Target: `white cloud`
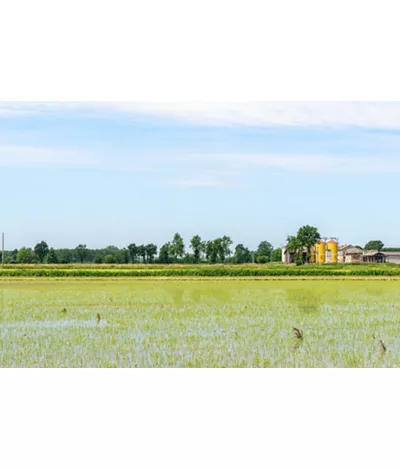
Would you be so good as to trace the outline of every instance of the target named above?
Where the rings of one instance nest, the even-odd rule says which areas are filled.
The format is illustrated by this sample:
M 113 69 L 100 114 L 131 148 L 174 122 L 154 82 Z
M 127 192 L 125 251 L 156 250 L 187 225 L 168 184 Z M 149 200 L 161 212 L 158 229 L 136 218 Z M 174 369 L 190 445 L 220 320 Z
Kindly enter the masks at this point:
M 0 102 L 0 115 L 17 116 L 23 114 L 60 112 L 67 111 L 78 111 L 92 117 L 104 117 L 114 113 L 122 113 L 126 115 L 144 115 L 175 119 L 199 124 L 212 125 L 234 125 L 267 127 L 274 126 L 300 126 L 351 127 L 400 130 L 400 102 L 358 102 L 249 102 L 227 103 L 205 102 L 162 102 L 158 103 L 120 102 L 17 102 Z
M 364 128 L 391 129 L 400 129 L 400 102 L 261 102 L 239 103 L 186 103 L 101 103 L 97 106 L 127 113 L 144 114 L 190 121 L 201 124 L 218 125 L 237 125 L 267 127 L 272 126 L 309 126 L 342 127 L 352 126 Z
M 58 102 L 54 101 L 50 102 L 34 102 L 22 101 L 18 102 L 6 101 L 0 101 L 0 117 L 14 117 L 35 115 L 42 114 L 57 113 L 76 110 L 82 111 L 87 108 L 84 103 L 74 102 Z M 89 105 L 90 110 L 93 105 Z

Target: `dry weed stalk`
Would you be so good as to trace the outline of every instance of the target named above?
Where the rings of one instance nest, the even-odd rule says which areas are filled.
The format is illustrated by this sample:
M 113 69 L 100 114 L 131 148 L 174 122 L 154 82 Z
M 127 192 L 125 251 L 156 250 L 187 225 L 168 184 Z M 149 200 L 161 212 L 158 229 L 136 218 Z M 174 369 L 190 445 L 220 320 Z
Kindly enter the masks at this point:
M 294 327 L 293 329 L 294 333 L 294 337 L 299 340 L 303 340 L 303 331 L 299 329 Z
M 382 339 L 379 339 L 380 350 L 382 355 L 385 355 L 387 351 L 387 347 L 384 343 Z M 372 336 L 374 340 L 378 340 L 377 339 L 374 333 Z

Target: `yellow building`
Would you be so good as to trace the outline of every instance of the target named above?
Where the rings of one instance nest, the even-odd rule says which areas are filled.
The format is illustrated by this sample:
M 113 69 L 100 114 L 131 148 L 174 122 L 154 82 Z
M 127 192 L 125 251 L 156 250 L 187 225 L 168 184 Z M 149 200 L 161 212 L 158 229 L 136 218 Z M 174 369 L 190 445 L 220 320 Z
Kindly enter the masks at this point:
M 316 244 L 317 258 L 317 263 L 320 264 L 324 264 L 326 261 L 326 244 L 324 240 L 322 239 Z
M 313 264 L 315 264 L 317 260 L 317 250 L 316 246 L 313 246 L 311 250 L 311 257 L 310 262 Z
M 338 243 L 336 240 L 332 239 L 327 243 L 327 257 L 330 260 L 326 262 L 334 263 L 338 263 Z
M 337 263 L 339 262 L 339 244 L 337 238 L 321 238 L 311 249 L 310 263 L 314 264 Z M 282 253 L 282 262 L 290 264 L 295 262 L 295 252 L 290 252 L 283 246 Z M 302 249 L 304 258 L 306 258 L 307 251 L 306 247 Z

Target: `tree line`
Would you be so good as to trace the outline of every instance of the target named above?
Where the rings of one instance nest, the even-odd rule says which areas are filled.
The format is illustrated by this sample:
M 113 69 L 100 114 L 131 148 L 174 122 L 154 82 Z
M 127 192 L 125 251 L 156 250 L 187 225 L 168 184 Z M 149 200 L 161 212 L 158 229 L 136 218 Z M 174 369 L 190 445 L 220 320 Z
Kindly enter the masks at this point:
M 27 247 L 5 252 L 5 264 L 69 264 L 73 263 L 104 264 L 227 264 L 233 264 L 281 262 L 282 258 L 281 248 L 274 248 L 272 244 L 267 241 L 261 241 L 256 251 L 252 251 L 241 243 L 233 247 L 232 239 L 225 235 L 212 240 L 203 240 L 198 234 L 192 237 L 189 244 L 188 250 L 181 235 L 177 232 L 171 241 L 167 242 L 158 249 L 157 245 L 153 243 L 139 245 L 132 243 L 122 249 L 112 245 L 102 249 L 92 249 L 83 243 L 72 249 L 56 249 L 50 246 L 44 241 L 36 244 L 33 248 Z
M 112 245 L 102 249 L 92 249 L 82 243 L 73 249 L 55 249 L 51 247 L 44 241 L 36 244 L 34 248 L 23 247 L 10 252 L 5 251 L 5 264 L 69 264 L 73 263 L 104 264 L 210 264 L 242 264 L 253 263 L 262 264 L 282 261 L 282 249 L 273 247 L 267 240 L 259 243 L 257 250 L 252 251 L 241 243 L 234 247 L 231 237 L 225 235 L 212 240 L 203 240 L 198 234 L 192 237 L 189 244 L 190 253 L 188 252 L 182 236 L 177 232 L 173 238 L 158 249 L 157 245 L 153 243 L 139 245 L 132 243 L 122 249 Z M 300 265 L 310 261 L 312 248 L 321 237 L 317 228 L 307 225 L 300 228 L 295 236 L 288 236 L 286 248 L 295 255 L 296 264 Z M 384 249 L 384 243 L 379 240 L 372 240 L 365 245 L 364 250 L 380 250 Z M 400 248 L 385 248 L 386 251 L 400 251 Z M 0 263 L 2 255 L 0 251 Z M 356 247 L 362 249 L 361 245 Z

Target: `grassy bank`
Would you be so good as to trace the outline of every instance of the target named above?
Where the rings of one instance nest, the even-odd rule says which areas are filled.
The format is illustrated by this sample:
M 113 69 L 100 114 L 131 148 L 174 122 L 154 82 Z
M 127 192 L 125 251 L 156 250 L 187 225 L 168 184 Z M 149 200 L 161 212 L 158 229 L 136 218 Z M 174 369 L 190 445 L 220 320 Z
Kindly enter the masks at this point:
M 279 277 L 296 277 L 300 278 L 315 277 L 360 277 L 364 278 L 371 277 L 400 277 L 400 265 L 383 264 L 357 264 L 315 265 L 296 266 L 270 263 L 265 265 L 136 265 L 8 265 L 0 268 L 0 277 L 7 278 L 40 278 L 44 277 L 55 278 L 138 278 L 148 277 L 169 278 L 177 277 L 182 278 L 208 277 L 212 278 Z

